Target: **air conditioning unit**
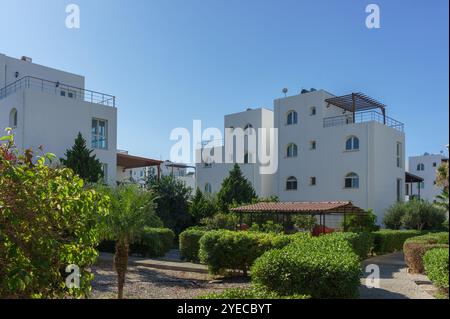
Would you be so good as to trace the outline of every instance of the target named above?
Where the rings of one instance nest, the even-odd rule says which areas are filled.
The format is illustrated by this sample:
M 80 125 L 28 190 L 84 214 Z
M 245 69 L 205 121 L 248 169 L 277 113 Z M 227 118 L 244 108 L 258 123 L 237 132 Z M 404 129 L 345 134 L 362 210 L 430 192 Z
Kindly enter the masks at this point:
M 32 62 L 32 58 L 26 56 L 22 56 L 21 59 L 23 61 L 31 63 Z

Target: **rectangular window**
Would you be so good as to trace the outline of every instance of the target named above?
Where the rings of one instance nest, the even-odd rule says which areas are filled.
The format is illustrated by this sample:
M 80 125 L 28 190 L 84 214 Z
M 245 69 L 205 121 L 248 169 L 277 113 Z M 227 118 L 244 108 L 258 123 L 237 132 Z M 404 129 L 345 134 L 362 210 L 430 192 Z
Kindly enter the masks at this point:
M 397 187 L 396 185 L 397 191 L 397 202 L 399 202 L 403 199 L 401 199 L 402 189 L 402 183 L 403 183 L 402 179 L 397 179 Z
M 437 163 L 435 162 L 433 162 L 433 167 L 437 167 Z
M 102 163 L 102 167 L 103 177 L 104 182 L 107 182 L 108 180 L 108 165 L 106 163 Z
M 317 147 L 316 142 L 317 141 L 311 141 L 310 144 L 310 150 L 316 150 L 316 145 Z
M 410 194 L 410 185 L 408 184 L 406 184 L 405 193 L 408 197 Z
M 93 119 L 92 122 L 92 148 L 99 149 L 107 149 L 108 145 L 107 144 L 107 120 Z
M 75 99 L 76 95 L 76 92 L 72 90 L 68 90 L 68 92 L 67 96 L 70 98 Z
M 63 90 L 61 90 L 60 93 L 61 96 L 65 97 L 66 96 L 66 92 Z
M 310 177 L 310 185 L 312 186 L 316 185 L 316 177 Z
M 396 161 L 397 167 L 401 168 L 403 167 L 402 144 L 403 143 L 397 142 L 396 148 Z

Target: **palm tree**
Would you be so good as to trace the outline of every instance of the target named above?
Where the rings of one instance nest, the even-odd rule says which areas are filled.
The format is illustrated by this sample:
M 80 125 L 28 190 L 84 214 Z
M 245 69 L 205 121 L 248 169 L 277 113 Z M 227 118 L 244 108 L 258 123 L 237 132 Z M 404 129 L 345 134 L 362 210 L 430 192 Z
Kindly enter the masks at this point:
M 143 232 L 144 228 L 154 216 L 155 205 L 154 202 L 154 196 L 152 192 L 140 188 L 136 185 L 124 185 L 114 188 L 100 186 L 103 190 L 110 198 L 110 212 L 105 220 L 104 227 L 104 235 L 105 239 L 113 240 L 116 242 L 114 260 L 114 267 L 118 276 L 118 299 L 122 299 L 128 262 L 129 244 L 138 236 Z
M 436 200 L 435 204 L 443 209 L 448 212 L 449 210 L 449 195 L 448 191 L 444 190 L 442 193 L 436 196 Z

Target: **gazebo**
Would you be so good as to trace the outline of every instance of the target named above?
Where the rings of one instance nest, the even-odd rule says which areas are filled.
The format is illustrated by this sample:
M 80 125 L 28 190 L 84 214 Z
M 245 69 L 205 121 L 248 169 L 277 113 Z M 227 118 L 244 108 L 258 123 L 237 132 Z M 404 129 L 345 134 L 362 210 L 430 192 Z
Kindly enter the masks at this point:
M 252 224 L 255 217 L 259 216 L 272 217 L 278 223 L 280 222 L 284 224 L 290 216 L 299 215 L 318 216 L 320 229 L 324 229 L 326 226 L 326 215 L 338 215 L 343 216 L 345 225 L 346 215 L 363 215 L 368 213 L 355 205 L 350 201 L 333 201 L 331 202 L 264 202 L 233 208 L 230 210 L 239 214 L 240 222 L 242 226 L 243 215 L 249 215 L 250 219 L 250 224 Z

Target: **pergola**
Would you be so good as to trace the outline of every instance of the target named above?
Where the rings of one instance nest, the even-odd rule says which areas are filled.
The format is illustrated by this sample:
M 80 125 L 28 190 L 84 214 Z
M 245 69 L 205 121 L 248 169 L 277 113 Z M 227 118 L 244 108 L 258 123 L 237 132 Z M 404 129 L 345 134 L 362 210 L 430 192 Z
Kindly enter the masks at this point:
M 157 174 L 159 180 L 160 178 L 161 170 L 160 166 L 163 162 L 159 160 L 157 160 L 141 157 L 130 155 L 126 153 L 121 152 L 117 152 L 117 166 L 122 168 L 125 169 L 138 168 L 156 166 L 157 168 Z
M 355 116 L 356 112 L 363 111 L 371 109 L 380 109 L 383 116 L 383 123 L 386 124 L 386 105 L 385 105 L 370 97 L 360 92 L 356 93 L 353 93 L 337 97 L 330 98 L 325 100 L 329 105 L 333 105 L 340 108 L 353 114 L 353 122 L 355 122 Z
M 362 209 L 356 206 L 355 207 L 351 201 L 335 201 L 331 202 L 264 202 L 232 208 L 231 211 L 238 213 L 240 218 L 240 224 L 242 224 L 242 219 L 245 214 L 250 215 L 250 222 L 252 225 L 253 221 L 254 215 L 274 216 L 276 221 L 284 223 L 287 220 L 288 216 L 299 215 L 319 216 L 319 225 L 322 229 L 324 228 L 327 215 L 343 215 L 345 221 L 346 215 L 363 215 L 367 213 Z
M 410 185 L 410 194 L 413 195 L 412 193 L 413 191 L 413 186 L 412 188 L 413 183 L 415 183 L 419 184 L 424 181 L 424 180 L 422 177 L 412 174 L 408 172 L 405 172 L 405 183 Z M 421 190 L 420 185 L 418 185 L 418 197 L 420 200 L 421 196 Z

